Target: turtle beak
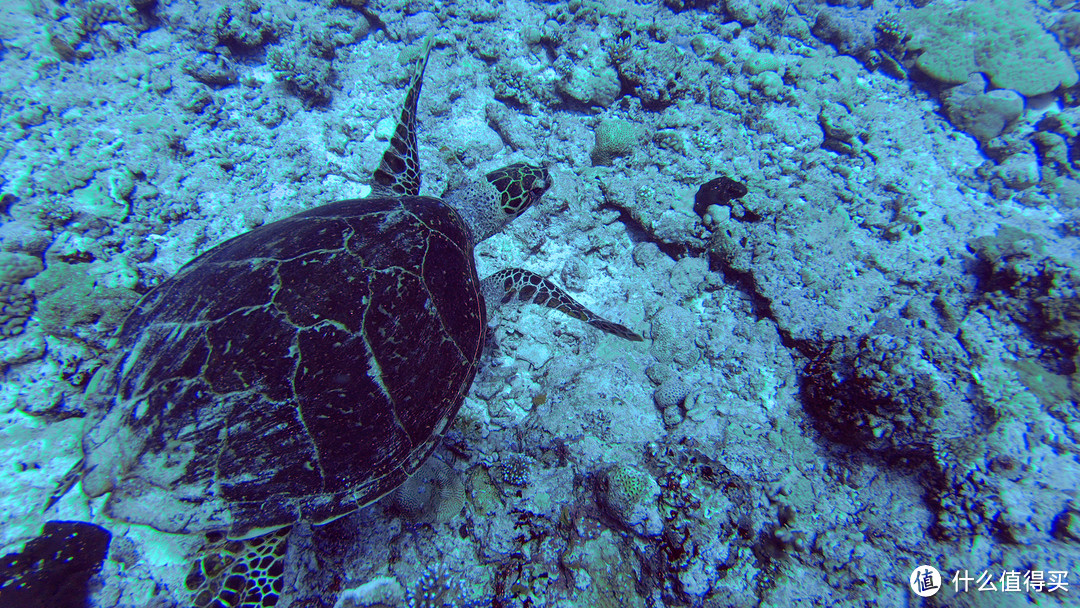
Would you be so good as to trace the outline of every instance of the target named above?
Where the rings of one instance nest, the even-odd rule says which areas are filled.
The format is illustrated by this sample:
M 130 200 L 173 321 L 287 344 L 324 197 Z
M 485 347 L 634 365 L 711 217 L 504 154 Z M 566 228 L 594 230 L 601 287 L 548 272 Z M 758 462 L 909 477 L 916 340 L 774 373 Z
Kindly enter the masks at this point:
M 528 186 L 529 195 L 531 199 L 530 205 L 537 202 L 542 196 L 551 186 L 552 182 L 549 170 L 549 164 L 545 163 L 545 165 L 538 168 L 539 174 L 533 177 L 532 181 Z

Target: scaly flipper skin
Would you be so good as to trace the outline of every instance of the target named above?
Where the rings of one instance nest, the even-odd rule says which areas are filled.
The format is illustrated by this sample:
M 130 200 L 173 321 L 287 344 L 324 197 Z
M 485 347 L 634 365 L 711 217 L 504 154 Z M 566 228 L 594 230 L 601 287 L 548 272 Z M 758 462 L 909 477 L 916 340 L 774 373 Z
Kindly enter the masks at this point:
M 421 53 L 421 60 L 410 82 L 399 120 L 387 150 L 383 155 L 380 166 L 373 174 L 372 196 L 418 196 L 421 177 L 416 133 L 418 101 L 422 86 L 424 72 L 433 44 L 433 37 L 428 35 Z
M 606 332 L 630 341 L 643 341 L 642 337 L 624 326 L 604 319 L 589 310 L 556 285 L 539 275 L 523 269 L 509 268 L 500 271 L 482 280 L 482 289 L 489 306 L 497 302 L 505 304 L 515 299 L 524 302 L 530 302 L 557 310 Z
M 244 541 L 230 541 L 224 538 L 209 541 L 192 565 L 185 580 L 185 587 L 194 594 L 193 608 L 217 608 L 221 606 L 275 606 L 283 591 L 283 575 L 289 529 L 285 529 Z

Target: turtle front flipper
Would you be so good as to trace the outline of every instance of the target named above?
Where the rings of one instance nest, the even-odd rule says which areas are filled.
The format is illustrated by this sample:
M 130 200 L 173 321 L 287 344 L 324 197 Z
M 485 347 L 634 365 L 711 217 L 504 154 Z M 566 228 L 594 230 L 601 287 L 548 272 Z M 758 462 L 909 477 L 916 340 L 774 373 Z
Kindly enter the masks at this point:
M 624 326 L 604 319 L 589 310 L 552 282 L 532 272 L 523 269 L 509 268 L 500 271 L 482 280 L 482 291 L 489 306 L 497 302 L 505 304 L 517 299 L 522 302 L 530 302 L 557 310 L 606 332 L 630 341 L 642 341 L 643 337 Z
M 390 141 L 390 145 L 382 158 L 380 166 L 373 174 L 372 194 L 379 196 L 418 196 L 420 187 L 420 169 L 417 140 L 417 106 L 422 85 L 424 72 L 433 43 L 433 36 L 429 35 L 425 40 L 421 59 L 410 82 L 399 120 Z

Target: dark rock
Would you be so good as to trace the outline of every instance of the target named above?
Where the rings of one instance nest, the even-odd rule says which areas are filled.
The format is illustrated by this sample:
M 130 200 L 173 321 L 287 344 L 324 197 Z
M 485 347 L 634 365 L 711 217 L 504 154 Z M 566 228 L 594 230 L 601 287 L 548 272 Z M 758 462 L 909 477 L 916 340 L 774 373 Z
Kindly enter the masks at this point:
M 112 536 L 108 531 L 94 524 L 74 521 L 50 521 L 45 523 L 41 535 L 27 543 L 21 553 L 7 555 L 0 559 L 0 608 L 83 608 L 88 606 L 88 581 L 102 565 Z
M 694 210 L 697 215 L 703 216 L 710 205 L 720 205 L 743 196 L 748 192 L 746 186 L 727 177 L 723 176 L 705 183 L 699 189 L 695 197 Z

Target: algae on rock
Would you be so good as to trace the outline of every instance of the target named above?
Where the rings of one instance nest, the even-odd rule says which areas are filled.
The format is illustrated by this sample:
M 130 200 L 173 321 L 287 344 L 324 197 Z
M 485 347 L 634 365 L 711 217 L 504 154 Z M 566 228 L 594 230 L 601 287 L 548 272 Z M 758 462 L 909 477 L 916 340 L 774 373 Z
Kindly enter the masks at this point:
M 1026 4 L 1020 0 L 978 0 L 969 3 L 937 4 L 899 14 L 912 39 L 907 47 L 923 51 L 916 62 L 919 69 L 936 80 L 946 83 L 960 84 L 968 81 L 972 72 L 984 72 L 995 86 L 1014 90 L 1028 97 L 1050 92 L 1061 86 L 1067 88 L 1077 83 L 1078 76 L 1067 55 L 1052 36 L 1038 25 Z
M 41 323 L 46 333 L 58 336 L 72 336 L 74 326 L 85 323 L 94 323 L 103 334 L 110 334 L 120 323 L 139 297 L 132 289 L 136 280 L 134 271 L 124 263 L 116 265 L 97 262 L 90 264 L 69 264 L 57 262 L 50 265 L 32 280 L 31 288 L 37 300 L 37 310 L 35 316 Z

